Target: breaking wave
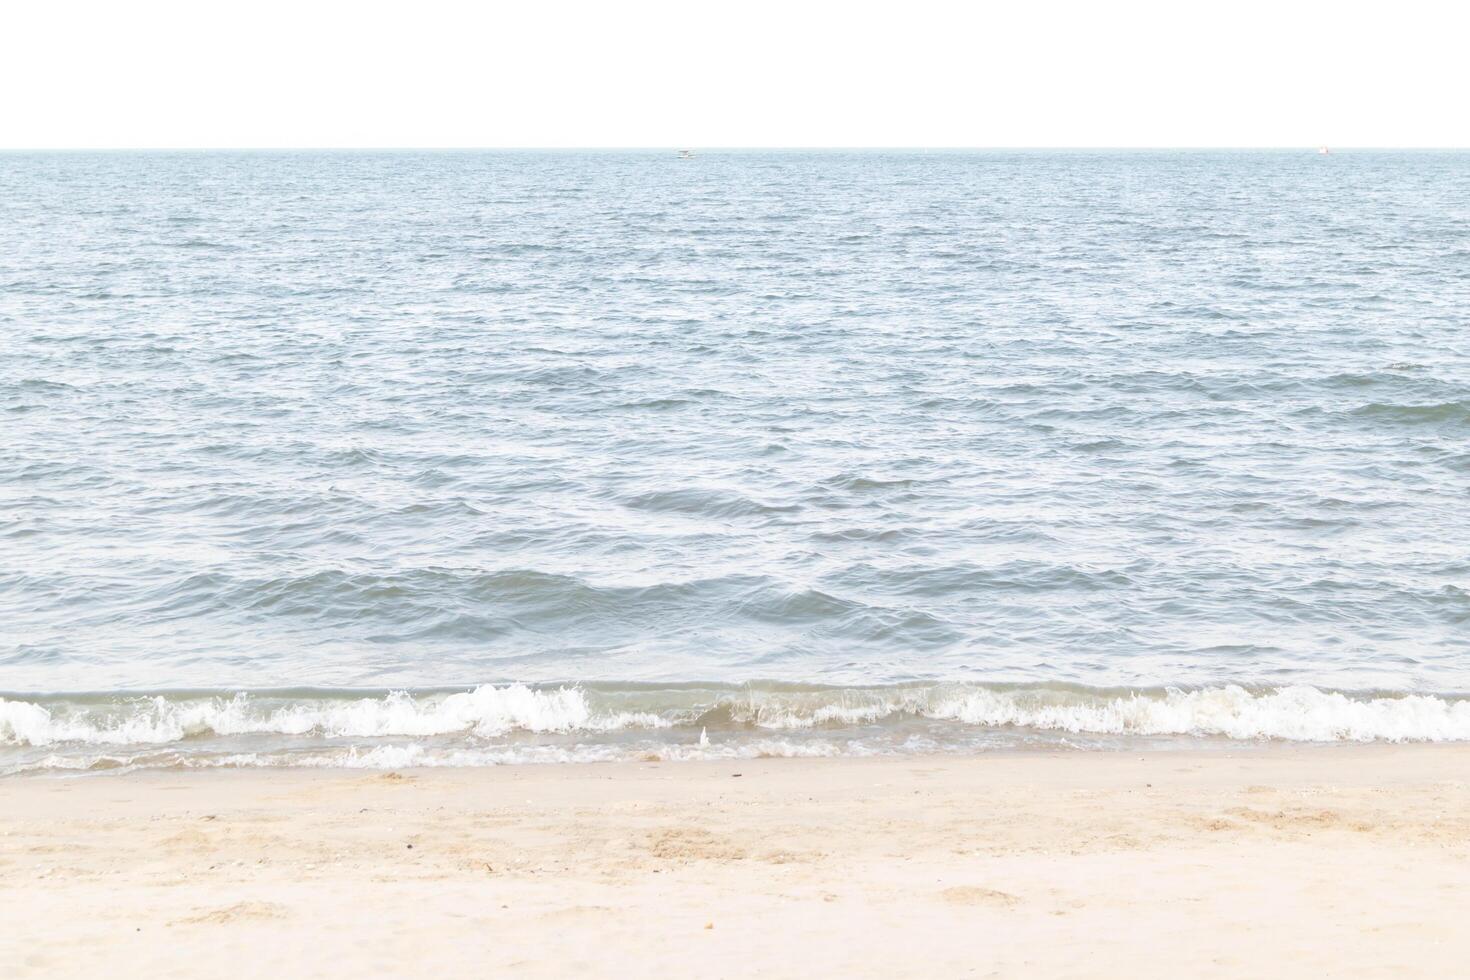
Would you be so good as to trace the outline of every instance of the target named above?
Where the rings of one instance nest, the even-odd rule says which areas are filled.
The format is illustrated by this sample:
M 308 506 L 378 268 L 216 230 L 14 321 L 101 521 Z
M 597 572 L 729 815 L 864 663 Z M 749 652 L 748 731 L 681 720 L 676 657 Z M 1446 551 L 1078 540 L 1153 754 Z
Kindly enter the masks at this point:
M 514 731 L 537 732 L 594 731 L 637 726 L 656 727 L 666 723 L 653 715 L 593 715 L 582 692 L 572 688 L 536 690 L 523 685 L 483 686 L 464 692 L 418 697 L 400 690 L 381 697 L 317 698 L 288 701 L 241 692 L 230 696 L 172 699 L 163 694 L 98 704 L 72 703 L 47 704 L 0 699 L 0 744 L 42 746 L 66 743 L 125 745 L 173 743 L 196 737 L 266 734 L 336 738 L 462 734 L 488 738 Z
M 1053 747 L 1109 747 L 1149 738 L 1361 742 L 1470 741 L 1470 698 L 1426 694 L 1356 694 L 1304 686 L 1252 689 L 1234 685 L 1190 689 L 1104 690 L 1072 687 L 936 684 L 857 688 L 784 686 L 544 687 L 507 683 L 457 691 L 329 692 L 261 692 L 0 698 L 0 772 L 152 766 L 230 766 L 283 765 L 382 768 L 422 765 L 489 765 L 522 762 L 581 762 L 633 758 L 668 759 L 980 750 L 1041 744 Z

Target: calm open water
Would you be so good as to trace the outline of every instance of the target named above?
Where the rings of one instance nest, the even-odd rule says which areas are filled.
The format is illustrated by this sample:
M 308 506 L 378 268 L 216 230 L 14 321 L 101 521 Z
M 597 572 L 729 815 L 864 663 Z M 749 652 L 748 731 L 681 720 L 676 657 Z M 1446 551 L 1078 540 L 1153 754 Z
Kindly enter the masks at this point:
M 1470 155 L 1444 152 L 702 153 L 245 153 L 0 154 L 0 692 L 0 770 L 171 764 L 362 764 L 1114 744 L 1149 738 L 1470 739 L 1470 566 Z

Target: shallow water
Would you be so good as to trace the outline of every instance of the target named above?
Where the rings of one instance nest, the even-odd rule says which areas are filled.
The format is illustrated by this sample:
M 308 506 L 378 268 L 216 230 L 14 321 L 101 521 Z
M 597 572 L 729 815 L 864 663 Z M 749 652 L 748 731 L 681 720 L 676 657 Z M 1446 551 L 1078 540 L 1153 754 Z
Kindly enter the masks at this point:
M 609 752 L 772 750 L 772 731 L 719 706 L 796 685 L 811 711 L 874 699 L 900 707 L 877 718 L 828 714 L 780 743 L 846 750 L 1134 735 L 1345 738 L 1463 738 L 1470 665 L 1470 155 L 1453 153 L 708 153 L 686 162 L 665 153 L 161 153 L 0 155 L 0 692 L 0 765 L 101 764 L 102 745 L 169 760 L 317 753 L 331 762 L 392 746 L 437 760 Z M 224 704 L 300 687 L 287 710 L 327 719 L 340 699 L 377 705 L 399 688 L 419 712 L 483 683 L 553 701 L 566 684 L 583 703 L 561 727 L 463 716 L 445 730 L 218 731 L 209 720 L 149 730 L 153 702 L 108 694 L 197 690 Z M 948 712 L 934 705 L 1014 690 L 1067 702 L 1067 715 Z M 597 724 L 630 683 L 661 727 Z M 1171 721 L 1112 722 L 1129 698 L 1185 710 Z M 97 735 L 120 724 L 154 739 L 130 743 Z

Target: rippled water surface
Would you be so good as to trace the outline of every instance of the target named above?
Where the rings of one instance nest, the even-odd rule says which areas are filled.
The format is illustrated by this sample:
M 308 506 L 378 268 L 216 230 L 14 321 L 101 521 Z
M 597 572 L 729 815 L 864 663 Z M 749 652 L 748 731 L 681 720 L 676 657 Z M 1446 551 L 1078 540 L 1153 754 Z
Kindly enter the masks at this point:
M 1392 713 L 1323 729 L 1324 737 L 1470 737 L 1460 693 L 1470 689 L 1470 159 L 1450 153 L 709 153 L 685 162 L 668 153 L 0 154 L 0 692 L 0 744 L 43 761 L 68 745 L 174 745 L 229 736 L 308 738 L 359 753 L 370 735 L 451 754 L 541 733 L 586 753 L 614 729 L 706 740 L 902 719 L 882 740 L 941 739 L 936 724 L 969 730 L 1230 734 L 1245 710 L 1302 714 L 1303 696 Z M 1187 697 L 1216 698 L 1228 721 L 1097 721 L 1139 699 L 1174 709 Z M 341 689 L 376 689 L 356 701 L 378 721 L 339 725 Z M 105 692 L 179 691 L 161 707 Z M 1406 712 L 1416 691 L 1438 722 Z M 1303 738 L 1264 723 L 1244 734 Z

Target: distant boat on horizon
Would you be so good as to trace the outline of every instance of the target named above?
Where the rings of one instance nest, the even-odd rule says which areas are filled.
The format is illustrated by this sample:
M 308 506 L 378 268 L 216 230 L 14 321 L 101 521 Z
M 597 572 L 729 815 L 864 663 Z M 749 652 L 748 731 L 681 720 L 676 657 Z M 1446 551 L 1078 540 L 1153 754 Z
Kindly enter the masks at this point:
M 680 149 L 678 152 L 678 159 L 692 159 L 696 156 L 693 151 L 689 149 Z
M 1328 155 L 1332 152 L 1329 147 L 1325 145 L 1319 146 L 1318 151 L 1318 155 Z

